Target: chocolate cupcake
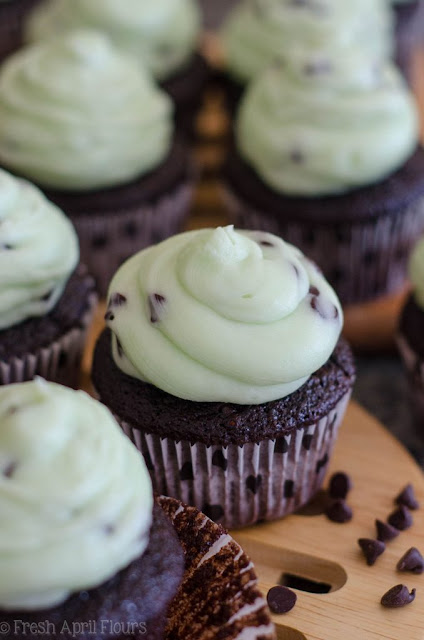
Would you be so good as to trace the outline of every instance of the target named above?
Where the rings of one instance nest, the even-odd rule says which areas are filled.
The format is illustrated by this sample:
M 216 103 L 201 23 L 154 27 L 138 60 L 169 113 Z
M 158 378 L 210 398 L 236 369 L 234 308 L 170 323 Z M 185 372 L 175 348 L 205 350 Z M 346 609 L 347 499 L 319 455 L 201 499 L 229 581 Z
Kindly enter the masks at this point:
M 23 33 L 22 34 L 24 21 L 28 13 L 37 5 L 40 0 L 0 0 L 0 61 L 14 51 L 18 49 L 22 45 Z
M 194 505 L 231 528 L 282 517 L 301 506 L 319 489 L 355 378 L 350 348 L 339 338 L 343 317 L 337 297 L 315 266 L 296 249 L 270 233 L 236 232 L 232 227 L 187 232 L 135 255 L 120 268 L 110 286 L 106 318 L 108 326 L 96 345 L 92 374 L 93 381 L 100 398 L 117 416 L 123 429 L 143 453 L 156 490 Z
M 80 238 L 82 259 L 96 279 L 100 293 L 104 295 L 111 276 L 122 261 L 137 250 L 178 231 L 188 213 L 193 181 L 191 162 L 187 146 L 174 135 L 171 102 L 131 58 L 114 48 L 104 35 L 90 31 L 79 31 L 26 48 L 10 57 L 0 71 L 0 162 L 14 172 L 32 180 L 72 218 Z
M 392 54 L 393 20 L 386 0 L 369 1 L 365 0 L 327 0 L 316 2 L 294 2 L 290 0 L 242 0 L 233 9 L 223 26 L 220 37 L 224 67 L 225 85 L 230 107 L 234 109 L 248 84 L 272 64 L 279 60 L 284 60 L 293 56 L 300 58 L 303 66 L 315 65 L 321 59 L 336 60 L 357 49 L 367 53 L 378 62 Z
M 73 226 L 62 212 L 45 198 L 38 189 L 26 181 L 14 177 L 0 169 L 0 385 L 32 379 L 36 374 L 70 386 L 77 386 L 86 334 L 90 323 L 96 299 L 93 280 L 84 267 L 78 265 L 79 255 L 78 240 Z
M 206 61 L 198 51 L 199 46 L 201 19 L 196 0 L 158 0 L 154 2 L 147 0 L 131 3 L 112 0 L 49 0 L 35 10 L 29 19 L 26 28 L 26 39 L 30 42 L 39 41 L 52 36 L 61 35 L 74 29 L 89 28 L 104 31 L 115 45 L 138 60 L 143 68 L 147 68 L 170 96 L 175 104 L 175 115 L 177 124 L 183 126 L 185 132 L 193 130 L 196 112 L 200 106 L 209 73 Z
M 418 424 L 422 425 L 424 421 L 424 240 L 422 239 L 415 248 L 410 261 L 410 274 L 413 290 L 407 301 L 401 314 L 397 339 L 399 350 L 407 372 L 413 408 L 416 415 Z
M 224 171 L 226 201 L 233 222 L 239 227 L 263 229 L 279 235 L 298 246 L 320 266 L 344 303 L 363 302 L 398 291 L 405 283 L 407 257 L 416 237 L 424 228 L 424 152 L 418 145 L 418 117 L 415 102 L 399 72 L 389 63 L 376 66 L 359 51 L 354 55 L 331 60 L 322 59 L 307 67 L 293 57 L 281 65 L 276 65 L 251 84 L 240 106 L 237 118 L 234 143 Z
M 71 390 L 39 379 L 32 382 L 0 388 L 0 464 L 2 474 L 0 500 L 6 520 L 3 529 L 0 557 L 0 615 L 3 636 L 7 639 L 21 637 L 49 639 L 72 638 L 111 640 L 126 637 L 163 640 L 169 604 L 176 593 L 184 572 L 184 554 L 171 523 L 159 506 L 154 506 L 150 479 L 142 458 L 124 435 L 107 409 L 84 393 Z

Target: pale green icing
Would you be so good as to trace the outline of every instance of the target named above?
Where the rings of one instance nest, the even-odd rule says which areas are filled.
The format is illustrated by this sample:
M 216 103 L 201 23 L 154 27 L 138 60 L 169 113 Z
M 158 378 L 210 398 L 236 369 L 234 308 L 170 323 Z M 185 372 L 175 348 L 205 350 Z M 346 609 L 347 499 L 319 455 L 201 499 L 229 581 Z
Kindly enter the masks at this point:
M 14 325 L 30 317 L 45 315 L 53 308 L 61 295 L 68 279 L 79 261 L 79 248 L 76 233 L 71 223 L 61 210 L 47 200 L 41 192 L 27 181 L 16 178 L 0 169 L 0 330 Z
M 415 298 L 420 307 L 424 308 L 424 238 L 417 245 L 414 250 L 411 257 L 409 267 L 410 278 L 412 283 Z
M 286 396 L 301 386 L 330 356 L 337 342 L 342 324 L 342 312 L 336 295 L 315 266 L 295 248 L 277 237 L 265 232 L 236 231 L 231 227 L 193 231 L 178 235 L 137 254 L 123 265 L 112 280 L 109 291 L 109 312 L 106 317 L 113 334 L 112 346 L 114 361 L 126 374 L 151 383 L 174 396 L 195 401 L 219 401 L 243 404 L 258 404 Z
M 346 54 L 358 52 L 362 55 L 366 54 L 373 59 L 383 59 L 392 53 L 393 18 L 385 0 L 310 0 L 303 2 L 292 0 L 245 0 L 234 8 L 223 28 L 221 36 L 228 71 L 240 82 L 245 83 L 249 81 L 275 60 L 290 58 L 292 54 L 303 58 L 303 64 L 307 64 L 318 55 L 334 60 Z
M 26 29 L 26 38 L 30 41 L 40 40 L 78 28 L 94 28 L 106 32 L 114 43 L 128 53 L 134 56 L 158 78 L 165 78 L 185 65 L 196 49 L 200 28 L 200 13 L 196 0 L 50 0 L 39 5 L 29 18 Z
M 142 457 L 123 433 L 109 411 L 82 391 L 76 391 L 38 379 L 32 382 L 2 387 L 0 391 L 0 508 L 2 516 L 0 535 L 0 607 L 15 610 L 49 608 L 65 600 L 71 593 L 96 587 L 141 555 L 147 546 L 153 506 L 151 482 Z
M 131 58 L 117 50 L 106 37 L 94 31 L 78 31 L 24 49 L 7 59 L 0 69 L 0 159 L 3 164 L 42 185 L 61 189 L 86 190 L 119 185 L 151 170 L 161 162 L 169 150 L 172 133 L 172 108 L 169 98 L 155 86 L 147 73 L 143 73 Z
M 236 123 L 236 138 L 239 152 L 253 167 L 265 183 L 274 190 L 289 195 L 317 196 L 340 193 L 381 180 L 401 166 L 413 152 L 418 142 L 419 126 L 416 104 L 399 71 L 392 64 L 369 65 L 359 54 L 332 61 L 319 57 L 305 67 L 301 58 L 292 57 L 290 63 L 272 67 L 254 81 L 248 89 L 241 104 Z

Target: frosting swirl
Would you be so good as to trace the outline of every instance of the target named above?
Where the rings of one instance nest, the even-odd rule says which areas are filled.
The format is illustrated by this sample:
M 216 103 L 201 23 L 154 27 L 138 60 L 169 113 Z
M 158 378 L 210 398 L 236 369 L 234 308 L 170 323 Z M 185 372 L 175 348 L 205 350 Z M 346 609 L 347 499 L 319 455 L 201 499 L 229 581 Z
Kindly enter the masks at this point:
M 255 169 L 264 182 L 274 190 L 289 195 L 316 196 L 340 193 L 383 179 L 402 165 L 413 152 L 417 144 L 419 131 L 418 117 L 415 102 L 400 73 L 391 64 L 371 65 L 358 54 L 332 61 L 319 57 L 304 67 L 302 57 L 293 56 L 283 64 L 274 66 L 252 82 L 241 104 L 236 125 L 236 138 L 239 152 Z
M 0 506 L 3 520 L 0 535 L 0 607 L 12 610 L 39 609 L 57 605 L 73 592 L 98 586 L 140 555 L 147 546 L 153 506 L 152 490 L 149 476 L 141 456 L 125 436 L 108 410 L 84 393 L 37 379 L 30 382 L 0 388 Z
M 180 234 L 135 255 L 120 268 L 111 282 L 106 320 L 113 333 L 112 350 L 115 362 L 125 373 L 150 383 L 175 396 L 195 401 L 218 401 L 245 404 L 258 404 L 286 396 L 301 386 L 330 356 L 338 340 L 342 324 L 342 312 L 336 295 L 315 266 L 295 248 L 269 233 L 236 231 L 231 227 L 199 230 Z
M 96 32 L 78 31 L 23 49 L 7 59 L 0 71 L 0 158 L 3 164 L 45 186 L 62 189 L 85 190 L 109 187 L 127 182 L 157 166 L 169 150 L 172 131 L 171 103 L 167 96 L 154 85 L 147 73 L 143 73 L 133 60 L 113 47 L 107 38 Z
M 348 53 L 366 54 L 373 59 L 384 59 L 392 53 L 392 44 L 393 19 L 386 0 L 357 0 L 353 2 L 337 0 L 310 0 L 299 2 L 292 0 L 245 0 L 234 8 L 222 30 L 222 41 L 228 70 L 239 82 L 246 83 L 277 59 L 290 57 L 292 53 L 303 58 L 304 66 L 320 54 L 333 61 Z
M 45 315 L 53 308 L 61 295 L 68 279 L 78 263 L 79 257 L 79 248 L 76 233 L 71 223 L 61 210 L 47 200 L 38 189 L 26 181 L 18 179 L 0 169 L 0 330 L 14 325 L 30 317 Z
M 409 266 L 409 273 L 414 292 L 414 296 L 418 305 L 424 310 L 424 237 L 417 244 L 411 256 Z
M 196 48 L 200 27 L 200 12 L 195 0 L 127 0 L 120 2 L 113 0 L 51 0 L 37 7 L 28 20 L 26 31 L 27 41 L 35 41 L 80 28 L 93 28 L 105 32 L 118 47 L 135 57 L 158 78 L 164 78 L 184 66 Z

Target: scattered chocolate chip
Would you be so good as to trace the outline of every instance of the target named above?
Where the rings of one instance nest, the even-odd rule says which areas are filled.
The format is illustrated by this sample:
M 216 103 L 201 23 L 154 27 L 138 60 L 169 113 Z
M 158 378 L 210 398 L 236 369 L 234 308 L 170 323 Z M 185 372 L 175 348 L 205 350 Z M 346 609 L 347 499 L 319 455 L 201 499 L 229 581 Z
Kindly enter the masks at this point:
M 407 529 L 413 524 L 413 520 L 412 515 L 409 510 L 405 505 L 400 505 L 399 508 L 392 512 L 389 516 L 387 521 L 391 525 L 400 531 L 403 531 Z
M 122 294 L 118 292 L 116 292 L 110 295 L 109 301 L 108 308 L 112 307 L 121 306 L 125 305 L 127 301 L 127 298 Z
M 288 451 L 289 447 L 287 441 L 284 437 L 280 437 L 275 440 L 274 451 L 274 453 L 279 453 L 284 454 Z
M 309 289 L 309 292 L 311 295 L 318 296 L 320 295 L 320 293 L 319 289 L 315 286 L 311 285 Z
M 309 434 L 305 434 L 303 437 L 302 441 L 302 445 L 305 450 L 309 451 L 311 447 L 313 439 L 313 435 Z
M 202 511 L 207 517 L 216 522 L 222 519 L 224 515 L 224 510 L 221 505 L 217 504 L 218 505 L 212 505 L 205 503 L 203 506 Z
M 294 481 L 292 480 L 286 480 L 284 484 L 284 496 L 287 500 L 288 499 L 292 498 L 294 495 Z
M 293 149 L 290 154 L 290 159 L 292 163 L 297 164 L 302 164 L 305 160 L 305 156 L 303 152 L 298 149 Z
M 384 542 L 387 542 L 397 537 L 400 533 L 398 529 L 391 525 L 382 521 L 377 519 L 375 522 L 377 531 L 377 539 Z
M 325 511 L 326 515 L 331 521 L 339 523 L 347 523 L 352 519 L 353 515 L 352 509 L 342 500 L 336 500 L 331 502 Z
M 424 559 L 418 548 L 412 547 L 404 554 L 397 564 L 397 569 L 400 571 L 411 572 L 415 574 L 422 574 L 424 570 Z
M 227 469 L 228 465 L 228 461 L 225 457 L 222 451 L 222 450 L 217 449 L 214 453 L 212 457 L 212 465 L 216 466 L 220 468 L 225 471 Z
M 406 586 L 400 584 L 393 587 L 382 596 L 381 600 L 381 604 L 386 607 L 391 608 L 397 608 L 402 607 L 412 602 L 415 598 L 416 589 L 412 589 L 411 593 Z
M 159 322 L 163 309 L 163 307 L 166 301 L 166 298 L 160 294 L 156 293 L 151 295 L 150 295 L 148 299 L 149 303 L 150 315 L 150 321 L 154 324 Z
M 311 76 L 324 75 L 331 73 L 332 69 L 332 66 L 329 60 L 317 60 L 315 61 L 311 61 L 306 64 L 304 68 L 305 75 Z
M 409 510 L 415 510 L 419 508 L 419 504 L 415 496 L 414 490 L 412 485 L 408 484 L 401 492 L 396 498 L 395 501 L 398 504 L 406 506 Z
M 268 591 L 267 600 L 268 605 L 272 613 L 277 614 L 282 614 L 287 613 L 292 610 L 296 603 L 297 597 L 296 593 L 285 586 L 278 585 L 273 587 Z
M 192 463 L 190 461 L 186 461 L 188 462 L 185 462 L 180 470 L 180 479 L 183 481 L 194 480 L 194 476 Z
M 370 566 L 374 565 L 378 557 L 385 551 L 386 547 L 385 543 L 378 540 L 363 538 L 358 539 L 358 543 L 366 559 L 368 565 Z
M 2 471 L 2 475 L 6 478 L 11 478 L 13 475 L 17 467 L 17 462 L 15 461 L 11 461 Z
M 334 499 L 338 499 L 345 500 L 347 496 L 353 485 L 351 479 L 346 473 L 342 472 L 337 472 L 332 475 L 329 482 L 329 495 Z
M 257 476 L 251 475 L 247 477 L 246 482 L 246 487 L 254 494 L 256 494 L 262 483 L 262 477 L 260 474 Z

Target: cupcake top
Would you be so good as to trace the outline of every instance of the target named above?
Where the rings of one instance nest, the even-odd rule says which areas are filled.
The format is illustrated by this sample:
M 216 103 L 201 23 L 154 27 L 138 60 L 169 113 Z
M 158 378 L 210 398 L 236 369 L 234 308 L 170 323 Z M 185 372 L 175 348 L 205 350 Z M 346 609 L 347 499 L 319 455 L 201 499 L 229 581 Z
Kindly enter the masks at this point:
M 302 55 L 273 66 L 251 83 L 241 103 L 236 124 L 236 140 L 238 151 L 270 188 L 283 194 L 297 196 L 316 196 L 337 194 L 381 180 L 396 170 L 411 156 L 417 145 L 419 131 L 418 116 L 415 101 L 399 71 L 390 63 L 373 64 L 359 53 L 332 60 L 319 56 L 305 66 Z
M 158 78 L 164 78 L 183 67 L 196 49 L 200 28 L 200 11 L 195 0 L 51 0 L 38 6 L 29 18 L 26 30 L 26 37 L 28 41 L 40 40 L 78 28 L 92 28 L 104 31 L 116 45 L 132 55 Z
M 244 0 L 234 8 L 222 31 L 223 46 L 228 71 L 241 83 L 246 83 L 277 59 L 295 56 L 302 59 L 304 65 L 314 61 L 317 55 L 324 55 L 327 59 L 335 61 L 346 52 L 362 52 L 377 60 L 386 58 L 392 51 L 392 16 L 385 0 L 309 0 L 305 1 L 283 0 Z
M 116 49 L 106 37 L 96 31 L 74 32 L 21 50 L 7 59 L 0 69 L 0 160 L 2 164 L 46 187 L 80 191 L 115 186 L 130 181 L 154 168 L 163 160 L 170 148 L 172 132 L 172 109 L 170 99 L 155 86 L 149 76 L 130 57 Z
M 53 308 L 60 297 L 67 281 L 79 261 L 79 247 L 76 233 L 71 223 L 61 210 L 47 200 L 41 192 L 27 181 L 16 178 L 0 169 L 0 330 L 10 327 L 30 317 L 45 315 Z
M 258 404 L 284 397 L 299 388 L 329 358 L 338 340 L 342 325 L 342 311 L 336 295 L 316 267 L 295 248 L 269 233 L 235 230 L 230 226 L 225 228 L 197 230 L 177 235 L 130 258 L 117 272 L 110 285 L 106 320 L 113 333 L 112 352 L 117 366 L 127 374 L 149 383 L 177 397 L 195 401 L 218 401 L 242 404 Z
M 414 292 L 415 299 L 418 305 L 424 310 L 424 238 L 419 241 L 414 250 L 411 257 L 409 267 L 409 272 Z
M 142 458 L 105 407 L 85 394 L 39 379 L 34 381 L 0 388 L 0 505 L 2 516 L 0 539 L 0 607 L 9 610 L 34 610 L 56 606 L 73 592 L 92 588 L 101 584 L 142 554 L 147 545 L 152 515 L 153 500 L 150 479 Z

